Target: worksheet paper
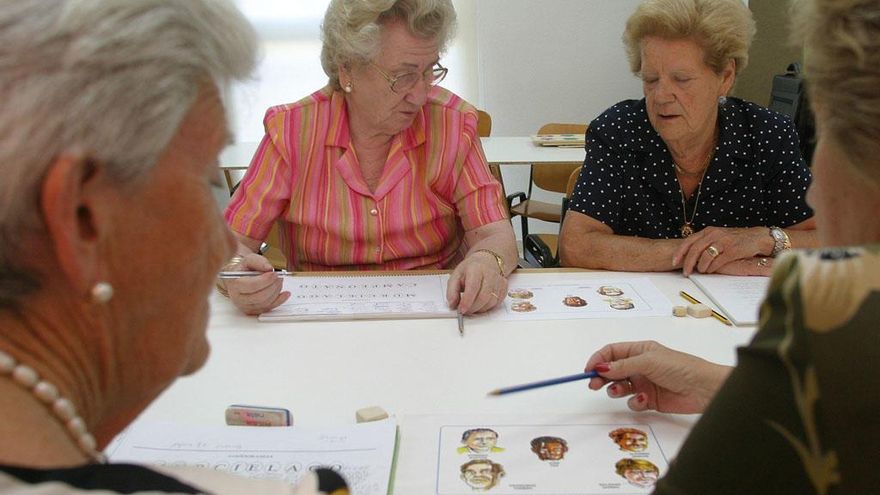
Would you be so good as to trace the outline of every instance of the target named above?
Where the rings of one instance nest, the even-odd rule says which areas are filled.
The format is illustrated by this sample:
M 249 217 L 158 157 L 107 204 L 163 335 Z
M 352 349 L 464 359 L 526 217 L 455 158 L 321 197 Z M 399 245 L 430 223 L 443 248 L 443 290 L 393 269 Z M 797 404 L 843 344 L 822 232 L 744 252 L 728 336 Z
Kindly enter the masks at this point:
M 286 276 L 283 281 L 283 290 L 291 292 L 291 297 L 280 306 L 259 316 L 259 321 L 332 320 L 419 318 L 456 318 L 457 312 L 449 308 L 446 301 L 448 274 L 401 274 L 397 275 L 321 276 Z
M 712 274 L 692 274 L 689 278 L 706 294 L 719 311 L 723 313 L 737 326 L 756 324 L 761 303 L 766 295 L 769 284 L 769 277 L 755 276 L 736 276 Z
M 138 421 L 124 431 L 111 443 L 106 452 L 113 462 L 176 466 L 191 466 L 223 471 L 247 477 L 282 480 L 295 484 L 306 471 L 319 467 L 326 467 L 339 471 L 349 484 L 353 494 L 370 495 L 384 495 L 388 493 L 397 433 L 395 421 L 388 420 L 329 428 L 221 426 L 198 426 L 156 422 Z
M 651 492 L 657 479 L 667 472 L 669 459 L 648 420 L 630 422 L 633 418 L 610 415 L 523 416 L 507 415 L 425 415 L 401 418 L 401 444 L 395 486 L 400 492 L 442 495 L 470 495 L 477 492 L 498 495 L 560 495 L 641 494 Z M 482 435 L 490 440 L 476 450 L 467 445 L 471 435 Z M 680 435 L 684 437 L 688 429 L 681 427 Z
M 647 277 L 611 277 L 601 272 L 585 272 L 581 274 L 566 273 L 544 274 L 512 274 L 509 279 L 508 289 L 501 307 L 490 313 L 488 317 L 503 320 L 537 320 L 640 317 L 651 316 L 668 316 L 672 314 L 672 304 Z

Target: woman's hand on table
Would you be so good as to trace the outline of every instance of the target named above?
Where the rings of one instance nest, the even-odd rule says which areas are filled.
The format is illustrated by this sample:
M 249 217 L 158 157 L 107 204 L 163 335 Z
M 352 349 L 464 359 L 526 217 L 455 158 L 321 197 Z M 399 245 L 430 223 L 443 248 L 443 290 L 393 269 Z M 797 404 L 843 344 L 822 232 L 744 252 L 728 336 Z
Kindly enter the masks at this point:
M 491 310 L 503 301 L 507 290 L 507 279 L 501 276 L 498 263 L 493 255 L 486 251 L 477 251 L 469 254 L 455 269 L 450 276 L 447 291 L 447 302 L 451 308 L 458 308 L 464 314 L 474 314 Z
M 682 269 L 684 275 L 689 276 L 692 272 L 707 273 L 720 273 L 740 275 L 770 275 L 769 264 L 759 264 L 762 256 L 769 256 L 773 248 L 773 240 L 767 227 L 738 228 L 708 227 L 683 240 L 673 257 L 673 265 Z
M 598 390 L 608 383 L 607 394 L 613 398 L 629 397 L 627 403 L 630 409 L 637 411 L 653 410 L 671 413 L 699 413 L 704 410 L 728 376 L 732 368 L 712 363 L 692 355 L 673 350 L 652 341 L 610 343 L 592 355 L 587 362 L 585 369 L 598 371 L 600 377 L 590 379 L 589 389 Z
M 263 275 L 224 280 L 229 296 L 235 306 L 248 315 L 257 315 L 270 310 L 284 303 L 290 296 L 290 292 L 282 292 L 282 279 L 274 273 L 274 269 L 271 263 L 263 256 L 254 253 L 244 254 L 242 261 L 235 266 L 227 266 L 225 270 L 258 271 L 264 271 Z

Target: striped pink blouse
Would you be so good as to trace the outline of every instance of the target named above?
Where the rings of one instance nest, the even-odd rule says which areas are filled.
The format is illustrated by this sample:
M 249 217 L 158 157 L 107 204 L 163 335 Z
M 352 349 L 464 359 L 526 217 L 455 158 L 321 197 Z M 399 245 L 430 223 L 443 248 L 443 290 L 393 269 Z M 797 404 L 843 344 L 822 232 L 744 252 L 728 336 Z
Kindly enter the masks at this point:
M 477 133 L 477 113 L 473 106 L 445 89 L 434 87 L 412 125 L 393 138 L 382 177 L 372 193 L 363 178 L 355 151 L 351 146 L 346 105 L 342 94 L 327 87 L 298 102 L 269 108 L 264 120 L 266 133 L 224 215 L 233 231 L 254 239 L 265 239 L 274 221 L 280 221 L 281 242 L 290 270 L 404 270 L 454 267 L 464 256 L 463 232 L 507 218 L 499 182 L 490 174 Z

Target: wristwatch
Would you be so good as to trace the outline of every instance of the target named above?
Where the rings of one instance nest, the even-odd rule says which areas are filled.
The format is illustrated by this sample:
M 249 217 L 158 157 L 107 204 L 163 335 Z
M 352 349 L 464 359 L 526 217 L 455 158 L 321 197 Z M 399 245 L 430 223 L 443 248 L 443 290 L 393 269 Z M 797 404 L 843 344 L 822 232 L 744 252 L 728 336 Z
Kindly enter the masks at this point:
M 775 257 L 785 250 L 791 249 L 791 242 L 787 233 L 782 229 L 778 227 L 770 227 L 770 234 L 774 241 L 774 247 L 771 256 Z

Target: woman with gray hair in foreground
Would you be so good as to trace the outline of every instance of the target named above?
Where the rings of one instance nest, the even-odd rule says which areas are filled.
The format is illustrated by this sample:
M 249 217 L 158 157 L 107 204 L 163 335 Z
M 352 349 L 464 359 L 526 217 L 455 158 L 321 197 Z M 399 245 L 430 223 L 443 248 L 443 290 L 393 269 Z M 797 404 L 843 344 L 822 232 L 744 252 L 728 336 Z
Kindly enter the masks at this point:
M 39 2 L 1 0 L 0 5 L 0 229 L 0 447 L 0 493 L 79 493 L 96 490 L 106 493 L 203 493 L 214 488 L 227 493 L 293 493 L 292 486 L 263 484 L 210 471 L 163 473 L 140 466 L 104 464 L 102 449 L 179 376 L 196 372 L 207 359 L 208 298 L 218 270 L 234 251 L 235 241 L 220 215 L 210 190 L 218 177 L 217 155 L 229 140 L 221 93 L 227 82 L 248 76 L 254 64 L 255 40 L 251 28 L 235 9 L 222 0 L 126 0 L 46 0 Z
M 473 106 L 438 85 L 448 72 L 439 62 L 454 28 L 456 16 L 451 0 L 332 0 L 323 21 L 322 65 L 329 78 L 328 86 L 297 102 L 269 108 L 264 119 L 265 135 L 224 215 L 239 241 L 238 252 L 227 269 L 267 271 L 261 276 L 223 282 L 234 304 L 248 314 L 258 314 L 283 303 L 289 296 L 278 277 L 270 272 L 273 266 L 256 251 L 277 221 L 289 270 L 393 270 L 452 269 L 446 293 L 448 304 L 466 314 L 488 311 L 503 301 L 509 273 L 517 266 L 518 256 L 499 182 L 490 174 L 477 132 L 477 111 Z
M 590 387 L 597 390 L 608 382 L 608 395 L 627 398 L 630 409 L 703 414 L 663 478 L 658 482 L 656 493 L 693 494 L 788 494 L 877 493 L 880 479 L 877 463 L 880 440 L 880 340 L 876 331 L 880 313 L 880 91 L 880 0 L 811 0 L 799 2 L 800 31 L 805 41 L 808 87 L 816 116 L 818 140 L 813 163 L 814 180 L 806 197 L 815 211 L 821 250 L 792 252 L 778 261 L 761 311 L 760 327 L 751 344 L 739 350 L 737 367 L 732 369 L 666 348 L 652 341 L 609 344 L 590 357 L 586 369 L 597 369 L 602 377 L 591 380 Z

